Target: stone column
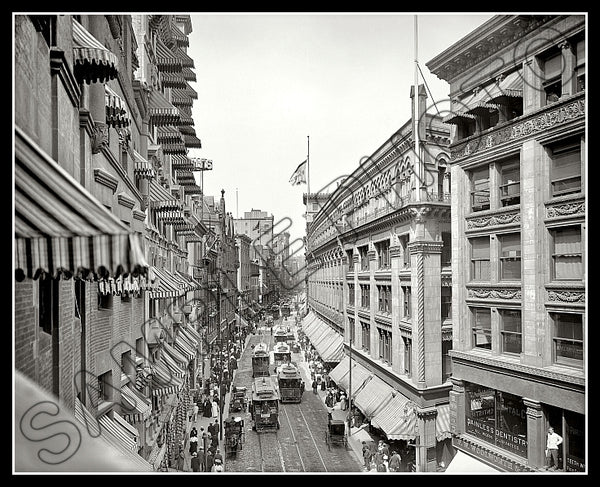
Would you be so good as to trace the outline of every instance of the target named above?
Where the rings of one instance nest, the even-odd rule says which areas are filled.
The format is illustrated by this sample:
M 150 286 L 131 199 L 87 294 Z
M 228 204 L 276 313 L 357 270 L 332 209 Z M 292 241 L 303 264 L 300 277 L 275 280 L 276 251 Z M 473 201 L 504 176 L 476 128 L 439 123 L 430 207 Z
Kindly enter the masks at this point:
M 402 374 L 404 365 L 404 346 L 402 338 L 399 331 L 399 324 L 401 317 L 402 302 L 400 298 L 400 288 L 399 271 L 402 267 L 402 249 L 396 238 L 390 247 L 391 274 L 392 310 L 392 371 L 398 374 Z
M 576 93 L 577 78 L 575 69 L 576 61 L 576 54 L 573 50 L 573 46 L 565 40 L 561 42 L 558 46 L 562 53 L 561 69 L 562 77 L 561 81 L 562 85 L 561 92 L 562 92 L 561 97 L 569 96 Z
M 545 466 L 545 446 L 546 438 L 545 423 L 541 403 L 532 399 L 522 398 L 526 407 L 527 421 L 528 462 L 530 466 L 539 468 Z
M 450 416 L 450 423 L 451 431 L 454 436 L 459 435 L 465 432 L 465 389 L 463 380 L 457 377 L 450 377 L 453 387 L 449 394 Z
M 354 312 L 355 342 L 355 346 L 358 348 L 362 348 L 363 344 L 361 329 L 358 314 L 358 310 L 360 303 L 360 290 L 358 278 L 359 259 L 358 248 L 355 246 L 353 250 L 352 260 L 353 264 L 353 272 L 354 294 Z
M 427 461 L 427 453 L 429 449 L 436 447 L 435 425 L 436 427 L 437 407 L 428 407 L 426 408 L 417 408 L 417 422 L 419 434 L 416 441 L 418 448 L 416 459 L 416 468 L 417 472 L 435 472 L 438 465 L 434 454 L 432 461 Z
M 438 385 L 442 383 L 441 307 L 441 250 L 443 246 L 443 242 L 419 240 L 409 243 L 409 249 L 411 253 L 411 266 L 413 270 L 411 276 L 413 320 L 413 351 L 414 379 L 417 384 L 423 387 Z

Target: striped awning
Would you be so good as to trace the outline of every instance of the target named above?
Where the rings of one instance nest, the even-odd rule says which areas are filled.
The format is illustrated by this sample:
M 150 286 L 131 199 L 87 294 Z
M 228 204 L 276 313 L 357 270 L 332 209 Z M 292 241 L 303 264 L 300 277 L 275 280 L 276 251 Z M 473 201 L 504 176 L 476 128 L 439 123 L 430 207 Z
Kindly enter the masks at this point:
M 341 388 L 348 393 L 351 393 L 352 398 L 355 398 L 362 388 L 373 376 L 371 372 L 363 366 L 353 360 L 352 363 L 352 368 L 349 373 L 341 377 L 337 384 Z
M 160 37 L 156 37 L 156 56 L 158 71 L 162 71 L 174 73 L 182 71 L 182 59 L 179 57 L 167 47 Z
M 439 405 L 436 407 L 437 411 L 436 422 L 436 439 L 439 441 L 452 437 L 450 418 L 450 406 L 448 403 L 443 405 Z
M 184 142 L 185 142 L 185 146 L 189 148 L 202 148 L 202 144 L 200 139 L 194 135 L 187 134 L 183 134 Z
M 198 289 L 201 287 L 201 283 L 195 280 L 193 277 L 183 273 L 179 271 L 175 271 L 177 275 L 185 281 L 187 285 L 187 289 L 189 290 L 193 290 Z
M 193 100 L 189 94 L 186 91 L 178 89 L 172 89 L 172 104 L 176 106 L 193 106 Z
M 165 188 L 153 179 L 150 183 L 149 197 L 150 201 L 150 207 L 156 210 L 178 210 L 183 208 L 182 203 Z
M 194 329 L 194 327 L 189 324 L 185 324 L 184 327 L 185 331 L 193 338 L 199 343 L 201 342 L 201 336 L 198 331 Z
M 185 356 L 190 360 L 194 359 L 196 356 L 196 350 L 182 334 L 178 334 L 175 340 L 174 346 L 176 350 L 177 350 Z
M 162 86 L 166 88 L 176 88 L 185 89 L 187 82 L 183 75 L 183 72 L 174 73 L 164 72 L 160 72 L 159 76 Z M 189 69 L 188 67 L 184 69 Z
M 360 392 L 355 396 L 354 403 L 367 418 L 371 418 L 393 398 L 394 389 L 387 384 L 382 380 L 375 376 L 360 390 Z
M 110 450 L 115 449 L 134 466 L 130 471 L 153 471 L 153 467 L 142 457 L 137 452 L 137 446 L 123 427 L 107 416 L 103 416 L 97 419 L 91 412 L 84 407 L 79 399 L 75 397 L 75 417 L 83 426 L 80 431 L 86 432 L 93 438 L 100 437 L 107 445 Z
M 194 82 L 198 81 L 195 73 L 191 68 L 183 66 L 182 73 L 185 80 Z
M 169 34 L 172 40 L 177 46 L 181 47 L 185 47 L 189 46 L 189 41 L 188 36 L 183 33 L 175 24 L 169 22 Z
M 194 163 L 188 156 L 184 155 L 175 154 L 170 156 L 171 158 L 171 162 L 173 169 L 180 170 L 186 170 L 184 169 L 192 170 L 195 168 Z
M 169 125 L 165 126 L 158 127 L 157 132 L 157 140 L 159 144 L 171 143 L 184 142 L 183 136 L 177 127 Z
M 151 90 L 149 97 L 149 110 L 150 121 L 155 125 L 159 127 L 177 125 L 181 120 L 180 112 L 165 96 L 165 95 L 158 90 Z
M 192 58 L 180 47 L 173 47 L 172 51 L 181 61 L 182 67 L 185 68 L 194 68 L 194 62 Z
M 200 344 L 200 340 L 195 338 L 190 332 L 188 327 L 181 327 L 180 332 L 188 343 L 190 345 L 191 345 L 194 350 L 198 349 Z
M 177 350 L 167 342 L 163 341 L 161 346 L 164 351 L 169 355 L 178 363 L 180 367 L 187 367 L 190 361 L 191 360 Z
M 138 152 L 132 148 L 134 161 L 134 172 L 135 176 L 149 180 L 153 179 L 157 175 L 151 163 L 147 160 Z
M 131 123 L 131 119 L 127 105 L 123 99 L 112 89 L 107 85 L 105 85 L 105 101 L 106 123 L 108 125 L 115 128 L 128 127 Z
M 198 99 L 198 93 L 188 84 L 187 83 L 183 90 L 185 93 L 193 99 L 196 100 Z
M 411 440 L 417 438 L 417 421 L 416 408 L 415 404 L 402 394 L 396 391 L 393 398 L 371 418 L 371 424 L 376 427 L 384 431 L 388 439 L 393 440 Z
M 347 355 L 341 359 L 336 367 L 334 367 L 329 373 L 329 377 L 335 382 L 336 386 L 340 381 L 342 377 L 348 374 L 349 370 L 349 365 L 350 359 Z
M 161 355 L 161 358 L 167 366 L 173 375 L 177 377 L 184 377 L 186 373 L 185 369 L 182 369 L 172 356 L 168 352 Z
M 158 283 L 158 288 L 150 291 L 150 299 L 165 298 L 173 298 L 181 296 L 185 294 L 185 289 L 181 287 L 181 282 L 166 269 L 160 269 L 152 265 L 151 270 L 156 276 Z
M 150 402 L 142 394 L 138 392 L 128 384 L 127 384 L 121 388 L 121 410 L 124 418 L 133 423 L 144 421 L 151 415 L 152 407 Z
M 150 364 L 150 368 L 152 372 L 152 392 L 153 396 L 157 396 L 174 393 L 178 392 L 183 385 L 184 382 L 182 378 L 175 376 L 170 370 L 161 356 L 155 363 Z
M 331 343 L 329 347 L 319 354 L 323 360 L 323 361 L 327 362 L 336 363 L 340 361 L 345 356 L 343 338 L 339 335 L 336 334 L 337 336 Z
M 104 82 L 116 78 L 118 71 L 118 58 L 100 42 L 76 20 L 73 18 L 72 22 L 73 30 L 73 53 L 74 73 L 75 77 L 79 83 L 83 83 Z
M 37 279 L 43 272 L 53 277 L 61 273 L 66 277 L 106 278 L 128 273 L 145 275 L 148 266 L 143 253 L 139 235 L 127 227 L 34 142 L 19 127 L 15 127 L 15 167 L 14 171 L 15 237 L 15 277 L 20 281 L 26 277 Z

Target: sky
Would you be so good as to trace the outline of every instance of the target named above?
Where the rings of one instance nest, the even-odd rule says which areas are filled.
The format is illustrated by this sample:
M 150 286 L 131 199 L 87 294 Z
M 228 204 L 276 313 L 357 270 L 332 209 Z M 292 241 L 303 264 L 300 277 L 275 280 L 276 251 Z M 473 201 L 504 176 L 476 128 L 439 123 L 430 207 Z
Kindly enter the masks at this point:
M 189 84 L 199 93 L 192 110 L 196 133 L 202 142 L 202 149 L 191 149 L 189 155 L 213 160 L 213 170 L 203 172 L 204 194 L 220 197 L 221 188 L 225 190 L 226 210 L 239 218 L 252 209 L 259 209 L 275 216 L 275 233 L 288 230 L 291 242 L 304 237 L 306 225 L 302 196 L 307 190 L 307 184 L 292 186 L 289 180 L 296 167 L 309 156 L 310 191 L 314 193 L 325 188 L 335 179 L 349 174 L 357 168 L 362 157 L 370 155 L 411 117 L 410 90 L 414 84 L 415 62 L 415 14 L 417 18 L 417 59 L 426 83 L 443 116 L 449 91 L 448 83 L 431 74 L 425 64 L 493 16 L 487 13 L 342 13 L 191 13 L 192 25 L 187 52 L 194 59 L 197 81 Z M 436 113 L 432 100 L 428 98 L 429 112 Z

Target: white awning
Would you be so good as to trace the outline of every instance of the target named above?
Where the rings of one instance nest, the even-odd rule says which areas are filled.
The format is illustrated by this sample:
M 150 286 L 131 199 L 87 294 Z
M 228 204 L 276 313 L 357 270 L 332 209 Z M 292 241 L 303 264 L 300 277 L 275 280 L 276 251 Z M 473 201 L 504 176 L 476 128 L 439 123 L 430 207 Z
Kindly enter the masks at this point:
M 459 450 L 458 451 L 446 469 L 444 473 L 491 473 L 498 474 L 499 471 L 477 459 Z

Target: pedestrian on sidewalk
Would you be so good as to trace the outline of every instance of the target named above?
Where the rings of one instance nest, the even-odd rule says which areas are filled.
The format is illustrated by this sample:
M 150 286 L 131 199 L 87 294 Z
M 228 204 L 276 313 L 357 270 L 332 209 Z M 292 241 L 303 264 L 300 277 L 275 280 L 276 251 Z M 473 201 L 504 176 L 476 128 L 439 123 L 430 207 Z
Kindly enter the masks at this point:
M 362 440 L 362 450 L 365 470 L 370 471 L 371 466 L 372 454 L 369 445 L 367 445 L 366 441 Z
M 206 454 L 205 458 L 206 466 L 206 471 L 211 473 L 214 462 L 214 457 L 211 450 L 209 448 Z
M 219 406 L 216 400 L 213 400 L 212 405 L 212 416 L 213 418 L 217 418 L 219 415 Z
M 399 472 L 401 468 L 401 457 L 397 451 L 393 450 L 391 456 L 389 460 L 388 467 L 390 472 Z
M 197 420 L 198 416 L 199 408 L 197 404 L 194 404 L 193 409 L 193 422 L 195 423 Z
M 192 457 L 190 461 L 191 468 L 193 472 L 197 472 L 201 471 L 201 464 L 197 452 L 192 452 Z
M 180 471 L 185 471 L 185 457 L 183 449 L 181 447 L 177 458 L 177 470 Z
M 314 394 L 318 394 L 318 385 L 316 379 L 313 379 L 312 386 L 313 392 Z
M 199 459 L 200 467 L 200 471 L 204 472 L 205 470 L 206 472 L 206 458 L 203 447 L 199 447 L 197 454 L 197 458 Z

